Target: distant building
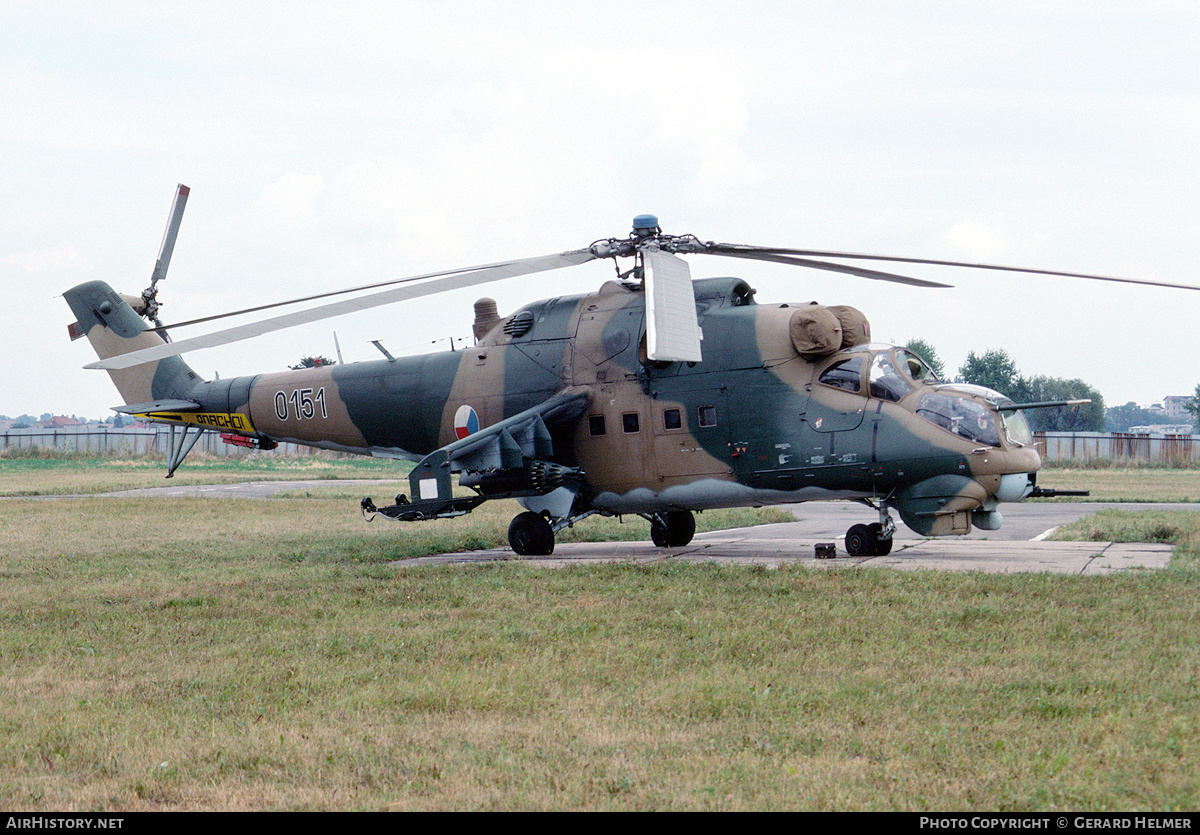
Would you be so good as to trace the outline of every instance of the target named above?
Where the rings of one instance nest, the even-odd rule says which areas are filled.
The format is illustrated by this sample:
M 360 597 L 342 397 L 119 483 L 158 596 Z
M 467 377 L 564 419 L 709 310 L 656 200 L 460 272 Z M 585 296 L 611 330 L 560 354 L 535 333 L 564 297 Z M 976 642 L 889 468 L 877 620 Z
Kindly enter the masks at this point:
M 1192 398 L 1187 396 L 1168 396 L 1163 398 L 1162 408 L 1165 415 L 1173 420 L 1188 419 L 1190 414 L 1186 408 L 1186 405 L 1191 402 Z
M 1155 425 L 1137 426 L 1131 427 L 1126 431 L 1131 434 L 1151 434 L 1174 435 L 1188 435 L 1192 434 L 1194 426 L 1190 423 L 1185 424 L 1169 425 Z
M 62 416 L 53 416 L 51 419 L 38 422 L 37 426 L 46 429 L 60 429 L 72 427 L 77 427 L 85 425 L 82 422 L 70 417 Z

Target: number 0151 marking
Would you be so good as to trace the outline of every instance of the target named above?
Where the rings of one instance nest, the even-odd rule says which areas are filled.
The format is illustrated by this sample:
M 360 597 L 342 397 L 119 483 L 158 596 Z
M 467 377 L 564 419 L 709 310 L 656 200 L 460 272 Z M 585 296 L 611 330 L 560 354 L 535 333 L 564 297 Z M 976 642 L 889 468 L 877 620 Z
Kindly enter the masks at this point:
M 276 415 L 279 420 L 286 421 L 290 417 L 297 420 L 312 419 L 318 416 L 323 419 L 327 418 L 327 413 L 324 387 L 315 390 L 311 388 L 295 389 L 290 392 L 284 391 L 277 391 L 274 397 Z

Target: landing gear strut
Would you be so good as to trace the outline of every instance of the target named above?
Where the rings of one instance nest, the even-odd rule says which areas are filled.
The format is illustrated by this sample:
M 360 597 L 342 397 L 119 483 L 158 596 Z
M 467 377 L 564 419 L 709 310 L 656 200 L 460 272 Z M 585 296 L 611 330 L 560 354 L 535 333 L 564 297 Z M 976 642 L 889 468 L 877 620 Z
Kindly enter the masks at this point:
M 845 549 L 851 557 L 885 556 L 891 553 L 895 526 L 891 518 L 886 503 L 878 506 L 881 521 L 867 525 L 859 524 L 852 526 L 847 533 L 845 540 Z

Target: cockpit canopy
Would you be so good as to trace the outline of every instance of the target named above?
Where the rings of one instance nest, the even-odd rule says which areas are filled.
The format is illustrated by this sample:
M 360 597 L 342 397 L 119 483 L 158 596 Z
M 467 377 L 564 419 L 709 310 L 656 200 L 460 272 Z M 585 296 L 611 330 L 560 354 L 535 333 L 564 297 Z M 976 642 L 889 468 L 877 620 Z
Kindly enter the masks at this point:
M 999 430 L 995 417 L 997 413 L 985 404 L 951 389 L 944 391 L 930 391 L 921 396 L 916 408 L 916 413 L 947 431 L 975 442 L 1000 447 Z
M 1004 408 L 1013 404 L 1010 399 L 987 388 L 966 384 L 943 384 L 925 361 L 906 348 L 877 344 L 855 346 L 848 355 L 834 361 L 818 374 L 819 383 L 880 400 L 899 402 L 915 391 L 920 391 L 907 405 L 918 415 L 946 431 L 976 443 L 1000 447 L 1003 440 L 1014 447 L 1033 444 L 1032 433 L 1024 416 L 1017 410 Z
M 853 392 L 866 393 L 878 399 L 898 401 L 920 384 L 937 382 L 936 374 L 919 356 L 903 348 L 877 344 L 858 345 L 848 357 L 838 360 L 821 372 L 818 382 Z M 868 370 L 864 389 L 863 369 Z

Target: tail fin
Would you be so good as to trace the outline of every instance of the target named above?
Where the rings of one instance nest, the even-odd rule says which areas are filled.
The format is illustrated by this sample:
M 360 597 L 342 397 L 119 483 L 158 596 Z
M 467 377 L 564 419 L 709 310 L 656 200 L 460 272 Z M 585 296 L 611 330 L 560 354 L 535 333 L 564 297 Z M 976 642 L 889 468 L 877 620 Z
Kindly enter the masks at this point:
M 100 359 L 162 344 L 166 341 L 160 334 L 148 328 L 147 324 L 125 299 L 104 282 L 92 281 L 77 286 L 62 294 L 78 320 L 68 328 L 73 339 L 86 335 Z M 167 399 L 186 399 L 188 394 L 202 379 L 177 355 L 125 369 L 115 369 L 108 372 L 126 404 L 138 404 Z

